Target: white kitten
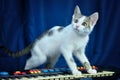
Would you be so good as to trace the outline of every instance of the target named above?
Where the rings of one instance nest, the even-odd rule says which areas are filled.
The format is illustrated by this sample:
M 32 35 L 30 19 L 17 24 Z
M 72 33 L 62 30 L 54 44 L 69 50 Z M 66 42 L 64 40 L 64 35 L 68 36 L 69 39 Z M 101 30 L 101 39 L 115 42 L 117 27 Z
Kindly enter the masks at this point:
M 72 22 L 71 24 L 65 27 L 56 26 L 49 30 L 43 35 L 38 38 L 34 43 L 30 45 L 26 48 L 21 51 L 20 51 L 15 54 L 14 54 L 7 49 L 8 48 L 2 47 L 9 55 L 16 57 L 20 56 L 29 52 L 30 50 L 32 55 L 27 61 L 26 64 L 25 69 L 30 69 L 38 66 L 46 62 L 47 62 L 47 67 L 52 68 L 54 66 L 58 59 L 61 54 L 62 54 L 66 61 L 72 73 L 72 74 L 79 75 L 82 73 L 79 71 L 78 70 L 75 62 L 74 61 L 73 56 L 74 54 L 87 70 L 88 73 L 97 73 L 97 71 L 92 69 L 88 60 L 86 56 L 85 55 L 85 48 L 89 40 L 89 35 L 93 29 L 98 19 L 98 14 L 97 12 L 92 14 L 93 15 L 87 16 L 82 15 L 78 6 L 76 6 L 75 10 L 73 15 Z

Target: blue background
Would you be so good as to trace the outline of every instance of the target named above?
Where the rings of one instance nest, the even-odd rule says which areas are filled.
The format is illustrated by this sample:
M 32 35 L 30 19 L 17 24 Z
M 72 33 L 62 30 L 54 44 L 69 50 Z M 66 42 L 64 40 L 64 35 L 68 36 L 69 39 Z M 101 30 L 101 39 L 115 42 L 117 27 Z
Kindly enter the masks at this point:
M 31 43 L 39 36 L 45 31 L 49 29 L 54 26 L 58 25 L 62 26 L 66 26 L 71 23 L 71 20 L 75 6 L 79 4 L 82 14 L 89 16 L 90 15 L 94 12 L 99 12 L 99 19 L 93 31 L 90 36 L 90 40 L 87 46 L 86 50 L 86 54 L 88 58 L 92 65 L 94 65 L 106 67 L 111 67 L 120 68 L 120 1 L 118 0 L 0 0 L 0 45 L 6 46 L 8 48 L 12 51 L 17 51 L 21 50 Z M 7 55 L 4 51 L 0 50 L 0 71 L 2 71 L 23 70 L 27 59 L 29 58 L 30 54 L 17 58 L 13 58 Z M 63 57 L 61 57 L 57 63 L 55 67 L 60 67 L 67 66 L 65 61 Z M 80 64 L 78 61 L 76 63 Z

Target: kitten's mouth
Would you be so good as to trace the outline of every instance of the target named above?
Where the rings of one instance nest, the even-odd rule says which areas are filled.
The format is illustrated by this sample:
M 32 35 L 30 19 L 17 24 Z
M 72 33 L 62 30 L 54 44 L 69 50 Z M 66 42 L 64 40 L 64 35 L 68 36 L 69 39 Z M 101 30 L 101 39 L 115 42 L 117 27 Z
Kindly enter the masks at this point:
M 79 28 L 78 30 L 79 26 L 77 24 L 75 28 L 74 27 L 75 31 L 79 32 Z
M 79 29 L 75 28 L 74 30 L 78 32 L 79 32 Z
M 77 31 L 79 27 L 77 24 L 76 27 Z
M 89 34 L 89 31 L 87 30 L 79 30 L 79 26 L 75 26 L 77 27 L 73 28 L 75 31 L 81 34 Z

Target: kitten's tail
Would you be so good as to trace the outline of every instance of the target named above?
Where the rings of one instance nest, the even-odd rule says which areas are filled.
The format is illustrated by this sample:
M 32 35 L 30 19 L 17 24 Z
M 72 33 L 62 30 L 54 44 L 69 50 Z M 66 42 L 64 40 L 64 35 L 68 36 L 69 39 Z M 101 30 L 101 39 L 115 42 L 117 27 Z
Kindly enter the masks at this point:
M 22 50 L 17 52 L 13 52 L 7 48 L 3 46 L 0 46 L 0 49 L 4 50 L 8 55 L 14 57 L 14 58 L 19 57 L 25 54 L 28 54 L 32 48 L 33 46 L 33 44 L 28 45 L 26 48 L 25 48 Z

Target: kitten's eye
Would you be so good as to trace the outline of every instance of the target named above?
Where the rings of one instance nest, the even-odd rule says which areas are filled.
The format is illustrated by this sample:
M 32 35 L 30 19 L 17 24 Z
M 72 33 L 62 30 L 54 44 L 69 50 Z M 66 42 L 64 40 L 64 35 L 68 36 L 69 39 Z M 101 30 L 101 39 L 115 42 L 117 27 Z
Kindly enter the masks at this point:
M 78 19 L 75 19 L 74 22 L 77 23 L 78 23 Z
M 87 23 L 85 22 L 82 23 L 83 26 L 87 26 Z

